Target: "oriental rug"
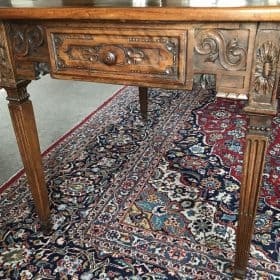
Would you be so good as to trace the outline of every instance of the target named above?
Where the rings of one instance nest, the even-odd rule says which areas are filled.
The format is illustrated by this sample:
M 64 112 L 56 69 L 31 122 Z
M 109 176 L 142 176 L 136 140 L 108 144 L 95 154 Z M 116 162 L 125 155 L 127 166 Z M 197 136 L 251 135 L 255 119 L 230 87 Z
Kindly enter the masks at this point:
M 44 236 L 39 229 L 39 224 L 25 175 L 20 174 L 2 188 L 0 196 L 0 279 L 7 279 L 218 279 L 232 279 L 241 171 L 247 120 L 242 112 L 243 102 L 215 99 L 215 92 L 211 89 L 198 88 L 190 92 L 175 90 L 149 89 L 149 117 L 145 123 L 140 116 L 137 87 L 125 87 L 103 106 L 44 153 L 43 159 L 51 206 L 53 229 L 51 234 Z M 274 119 L 266 163 L 264 179 L 256 221 L 256 228 L 252 244 L 247 279 L 280 279 L 280 128 L 280 115 Z

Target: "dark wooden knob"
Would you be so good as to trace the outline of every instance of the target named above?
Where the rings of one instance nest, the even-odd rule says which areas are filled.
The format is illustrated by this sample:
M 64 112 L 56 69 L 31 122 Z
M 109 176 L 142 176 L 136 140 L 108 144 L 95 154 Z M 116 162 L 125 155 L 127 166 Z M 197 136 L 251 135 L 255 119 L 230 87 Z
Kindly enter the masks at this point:
M 117 57 L 116 56 L 113 52 L 108 52 L 104 55 L 103 59 L 103 63 L 107 65 L 112 65 L 116 64 Z

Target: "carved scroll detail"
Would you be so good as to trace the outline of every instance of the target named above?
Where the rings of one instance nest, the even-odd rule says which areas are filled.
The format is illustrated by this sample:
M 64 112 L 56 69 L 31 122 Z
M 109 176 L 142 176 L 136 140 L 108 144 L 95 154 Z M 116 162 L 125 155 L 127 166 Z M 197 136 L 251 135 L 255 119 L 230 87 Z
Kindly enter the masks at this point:
M 247 52 L 244 48 L 240 46 L 237 38 L 233 38 L 228 43 L 223 34 L 219 30 L 213 29 L 207 29 L 199 32 L 196 36 L 196 43 L 195 48 L 196 52 L 202 55 L 208 55 L 204 62 L 215 62 L 218 60 L 224 69 L 233 71 L 244 70 L 246 65 Z
M 103 53 L 107 51 L 109 45 L 100 45 L 96 46 L 91 46 L 93 47 L 85 46 L 71 46 L 64 52 L 68 54 L 69 59 L 76 60 L 87 60 L 91 62 L 99 62 L 104 63 L 103 60 L 104 56 Z M 142 62 L 145 58 L 145 54 L 141 49 L 135 48 L 124 48 L 117 46 L 112 46 L 109 46 L 112 50 L 120 51 L 124 53 L 127 60 L 123 63 L 134 64 L 138 64 Z
M 44 41 L 44 36 L 43 29 L 41 26 L 35 25 L 11 25 L 10 28 L 10 36 L 14 53 L 15 55 L 19 57 L 23 57 L 37 51 L 38 48 L 43 45 Z
M 8 55 L 8 49 L 7 45 L 5 31 L 4 26 L 0 21 L 0 85 L 3 86 L 8 86 L 15 83 L 13 70 L 12 65 L 10 59 Z
M 24 79 L 31 80 L 38 79 L 40 76 L 49 72 L 47 69 L 51 68 L 46 64 L 49 64 L 49 56 L 46 37 L 45 31 L 43 26 L 34 24 L 32 23 L 28 24 L 19 22 L 14 22 L 16 23 L 7 24 L 7 34 L 10 44 L 12 50 L 12 54 L 14 63 L 14 69 L 16 76 L 20 79 Z
M 279 49 L 274 43 L 270 41 L 266 41 L 257 49 L 256 64 L 255 73 L 254 88 L 257 94 L 264 95 L 271 95 L 274 87 L 277 68 L 277 64 L 279 59 Z
M 126 50 L 127 62 L 130 64 L 138 64 L 142 62 L 145 58 L 146 56 L 142 49 L 136 48 L 131 48 Z

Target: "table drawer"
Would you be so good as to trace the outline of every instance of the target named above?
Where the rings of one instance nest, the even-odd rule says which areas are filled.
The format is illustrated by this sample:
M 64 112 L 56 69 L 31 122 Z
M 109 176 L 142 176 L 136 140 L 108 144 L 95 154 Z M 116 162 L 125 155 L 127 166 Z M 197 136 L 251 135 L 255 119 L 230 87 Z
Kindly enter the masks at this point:
M 113 82 L 137 84 L 141 82 L 144 84 L 159 85 L 166 84 L 183 85 L 185 82 L 185 74 L 186 54 L 187 50 L 186 43 L 186 31 L 182 30 L 173 30 L 133 28 L 111 28 L 83 28 L 67 29 L 58 27 L 47 29 L 47 33 L 51 59 L 51 67 L 52 75 L 57 77 L 61 76 L 82 77 L 86 80 L 101 80 Z

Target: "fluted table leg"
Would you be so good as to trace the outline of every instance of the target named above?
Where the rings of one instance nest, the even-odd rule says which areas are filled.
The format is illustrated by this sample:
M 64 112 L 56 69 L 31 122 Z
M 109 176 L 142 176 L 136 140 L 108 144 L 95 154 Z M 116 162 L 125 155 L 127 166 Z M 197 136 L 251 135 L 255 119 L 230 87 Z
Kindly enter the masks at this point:
M 262 127 L 257 127 L 253 128 L 251 127 L 246 138 L 246 147 L 243 165 L 243 175 L 241 185 L 240 196 L 239 213 L 237 235 L 236 255 L 235 262 L 235 276 L 241 278 L 245 276 L 247 266 L 249 257 L 250 247 L 253 232 L 259 193 L 261 185 L 268 140 L 267 133 L 268 128 Z
M 26 88 L 29 82 L 30 81 L 19 81 L 15 87 L 6 88 L 8 96 L 10 113 L 16 137 L 18 145 L 24 166 L 27 177 L 35 204 L 35 207 L 39 217 L 43 230 L 48 230 L 50 227 L 50 213 L 47 189 L 45 183 L 40 149 L 35 120 L 32 104 L 29 98 Z

